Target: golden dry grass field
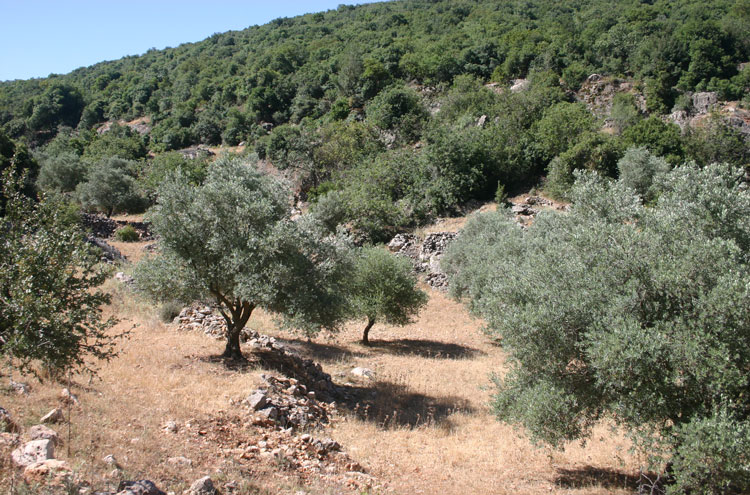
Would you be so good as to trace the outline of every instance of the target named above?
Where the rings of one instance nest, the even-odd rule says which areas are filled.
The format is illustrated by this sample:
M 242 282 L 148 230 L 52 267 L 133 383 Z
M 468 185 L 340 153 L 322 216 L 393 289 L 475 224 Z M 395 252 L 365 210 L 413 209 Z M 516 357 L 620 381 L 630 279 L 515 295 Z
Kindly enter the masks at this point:
M 587 445 L 571 444 L 563 452 L 533 447 L 522 431 L 496 421 L 488 405 L 491 396 L 490 373 L 504 373 L 505 353 L 482 332 L 482 322 L 469 316 L 465 308 L 442 293 L 424 286 L 431 299 L 415 323 L 401 328 L 378 324 L 371 331 L 372 346 L 364 347 L 359 342 L 362 323 L 352 323 L 337 335 L 322 335 L 311 341 L 275 329 L 269 316 L 256 311 L 248 326 L 278 338 L 296 351 L 321 363 L 337 385 L 351 388 L 368 401 L 358 404 L 338 404 L 339 416 L 319 436 L 330 436 L 375 479 L 368 489 L 299 475 L 278 461 L 243 463 L 238 448 L 262 437 L 263 429 L 236 420 L 237 403 L 258 387 L 260 373 L 272 373 L 253 364 L 237 369 L 217 358 L 224 344 L 199 332 L 181 332 L 159 320 L 156 308 L 138 298 L 114 279 L 105 288 L 113 294 L 113 303 L 104 311 L 121 319 L 113 331 L 129 331 L 113 361 L 100 364 L 98 377 L 73 376 L 72 390 L 81 403 L 71 408 L 70 442 L 66 423 L 54 426 L 64 439 L 55 456 L 68 461 L 80 478 L 89 481 L 93 490 L 112 488 L 121 479 L 151 479 L 162 489 L 179 495 L 193 480 L 210 474 L 219 487 L 233 480 L 236 493 L 332 494 L 337 493 L 451 494 L 632 494 L 641 460 L 629 453 L 629 443 L 606 425 L 600 425 Z M 30 394 L 21 396 L 3 387 L 0 403 L 26 429 L 59 403 L 59 392 L 67 383 L 47 378 L 42 382 L 14 375 L 30 384 Z M 145 243 L 114 243 L 131 259 L 138 259 Z M 4 463 L 0 492 L 21 479 Z M 372 380 L 351 375 L 353 367 L 367 367 L 375 373 Z M 116 472 L 102 459 L 113 454 L 123 470 Z M 176 434 L 165 433 L 161 427 L 170 420 L 180 426 Z M 190 459 L 190 466 L 167 460 L 175 456 Z

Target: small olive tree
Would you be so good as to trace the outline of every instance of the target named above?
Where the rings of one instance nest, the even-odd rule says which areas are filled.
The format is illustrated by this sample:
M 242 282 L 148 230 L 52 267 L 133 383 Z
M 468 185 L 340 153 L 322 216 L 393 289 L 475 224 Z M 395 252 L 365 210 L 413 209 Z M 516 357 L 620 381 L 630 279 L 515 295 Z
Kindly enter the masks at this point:
M 91 369 L 90 357 L 107 359 L 113 356 L 116 337 L 108 331 L 116 320 L 102 320 L 101 306 L 109 302 L 109 295 L 97 289 L 108 277 L 99 264 L 99 258 L 85 241 L 83 234 L 69 218 L 64 208 L 51 201 L 43 200 L 38 202 L 22 194 L 24 179 L 17 179 L 9 169 L 3 173 L 1 195 L 6 205 L 4 216 L 0 218 L 0 355 L 11 359 L 14 365 L 24 371 L 33 371 L 35 362 L 53 370 L 76 369 Z
M 505 214 L 490 214 L 473 218 L 441 262 L 450 277 L 452 294 L 466 299 L 472 310 L 486 319 L 489 333 L 500 340 L 510 355 L 511 370 L 496 381 L 495 409 L 500 420 L 523 424 L 535 438 L 557 446 L 568 440 L 587 437 L 598 419 L 610 417 L 629 432 L 636 445 L 651 455 L 655 467 L 671 463 L 673 478 L 669 493 L 748 493 L 750 489 L 750 371 L 750 193 L 742 184 L 742 171 L 721 164 L 700 168 L 687 164 L 657 178 L 658 198 L 654 207 L 643 207 L 633 189 L 590 173 L 580 174 L 572 192 L 574 202 L 570 213 L 541 213 L 531 227 L 523 231 Z
M 369 331 L 378 320 L 389 324 L 404 325 L 410 323 L 427 301 L 427 294 L 417 287 L 411 264 L 407 258 L 394 256 L 380 247 L 362 248 L 357 254 L 348 292 L 350 307 L 353 316 L 357 317 L 366 316 L 367 323 L 363 331 L 362 344 L 369 345 Z
M 240 335 L 255 308 L 262 308 L 281 316 L 285 324 L 310 334 L 321 328 L 336 329 L 346 316 L 346 305 L 340 285 L 348 269 L 348 245 L 335 236 L 324 236 L 320 227 L 306 216 L 294 222 L 290 217 L 290 192 L 282 183 L 238 159 L 222 158 L 212 164 L 204 185 L 195 185 L 180 173 L 167 178 L 159 188 L 157 202 L 147 215 L 160 239 L 160 254 L 136 266 L 136 279 L 140 287 L 158 299 L 189 301 L 210 298 L 216 302 L 227 324 L 227 340 L 224 357 L 241 358 Z

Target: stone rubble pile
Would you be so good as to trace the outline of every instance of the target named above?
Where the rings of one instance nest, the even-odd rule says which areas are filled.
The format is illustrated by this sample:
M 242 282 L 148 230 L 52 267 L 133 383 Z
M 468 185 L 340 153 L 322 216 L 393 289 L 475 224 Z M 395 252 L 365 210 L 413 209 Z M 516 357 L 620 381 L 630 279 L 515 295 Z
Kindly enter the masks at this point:
M 294 435 L 290 430 L 280 430 L 264 433 L 255 444 L 245 447 L 242 458 L 249 460 L 273 460 L 284 463 L 290 468 L 305 474 L 311 474 L 334 473 L 341 470 L 349 474 L 364 475 L 364 468 L 348 456 L 337 442 L 329 438 L 315 438 L 310 434 Z
M 102 239 L 93 235 L 87 235 L 85 240 L 102 251 L 102 256 L 101 260 L 106 263 L 118 263 L 127 261 L 120 251 Z
M 253 353 L 263 365 L 278 370 L 286 376 L 296 381 L 296 383 L 287 383 L 277 386 L 272 383 L 275 378 L 265 379 L 269 389 L 276 390 L 282 388 L 286 393 L 293 386 L 297 387 L 292 394 L 305 392 L 309 398 L 311 392 L 313 398 L 320 401 L 331 402 L 339 398 L 346 398 L 346 396 L 339 388 L 335 386 L 330 375 L 322 370 L 321 365 L 309 359 L 304 359 L 278 342 L 275 338 L 255 333 L 248 341 L 249 345 L 253 348 Z
M 204 305 L 191 305 L 193 306 L 183 308 L 177 317 L 174 318 L 173 323 L 178 326 L 178 330 L 186 331 L 193 330 L 201 331 L 207 335 L 218 339 L 222 339 L 226 338 L 227 327 L 224 318 L 210 306 Z
M 81 218 L 84 227 L 94 236 L 101 239 L 111 238 L 117 230 L 125 226 L 129 225 L 135 229 L 141 240 L 152 240 L 153 238 L 147 223 L 134 221 L 115 220 L 99 214 L 95 214 L 83 213 Z
M 316 392 L 311 390 L 294 378 L 289 378 L 260 375 L 264 382 L 262 386 L 241 402 L 249 410 L 253 424 L 299 430 L 323 425 L 328 423 L 332 414 L 336 413 L 336 404 L 318 400 Z
M 449 243 L 457 237 L 458 232 L 439 232 L 428 234 L 423 242 L 416 234 L 397 234 L 388 245 L 389 250 L 398 255 L 410 258 L 417 273 L 424 273 L 426 283 L 435 289 L 446 290 L 448 285 L 446 275 L 440 270 L 439 261 Z

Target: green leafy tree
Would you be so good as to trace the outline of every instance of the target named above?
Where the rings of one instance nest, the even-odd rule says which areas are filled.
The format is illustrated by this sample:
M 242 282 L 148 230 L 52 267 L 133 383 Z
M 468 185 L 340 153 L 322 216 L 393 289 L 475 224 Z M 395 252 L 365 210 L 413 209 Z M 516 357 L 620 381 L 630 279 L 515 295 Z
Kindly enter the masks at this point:
M 369 333 L 374 324 L 379 321 L 395 325 L 407 325 L 427 302 L 427 295 L 418 287 L 411 263 L 408 259 L 395 256 L 380 247 L 361 248 L 356 259 L 348 291 L 352 314 L 356 317 L 366 316 L 367 320 L 363 333 L 362 344 L 369 345 Z
M 652 155 L 646 148 L 640 147 L 632 147 L 626 151 L 622 158 L 617 163 L 620 182 L 636 191 L 645 201 L 651 201 L 657 195 L 655 180 L 670 170 L 669 164 L 662 158 Z
M 137 194 L 135 190 L 135 180 L 132 176 L 131 168 L 135 165 L 131 162 L 117 158 L 103 159 L 91 166 L 86 182 L 80 183 L 75 190 L 84 209 L 103 211 L 109 218 L 114 212 L 125 211 L 136 211 L 143 207 L 143 200 Z
M 224 357 L 241 359 L 240 334 L 255 309 L 261 308 L 281 316 L 287 326 L 312 334 L 320 328 L 335 330 L 344 318 L 346 308 L 341 289 L 342 279 L 348 270 L 347 247 L 340 239 L 322 234 L 318 225 L 306 217 L 297 221 L 290 219 L 290 193 L 282 183 L 237 159 L 222 158 L 213 164 L 204 185 L 194 185 L 179 173 L 164 181 L 159 189 L 157 202 L 148 215 L 154 231 L 160 238 L 161 254 L 136 266 L 136 279 L 140 287 L 153 296 L 163 300 L 182 300 L 211 299 L 218 305 L 227 325 L 227 341 Z
M 107 359 L 114 356 L 115 337 L 108 330 L 114 323 L 114 319 L 102 320 L 101 306 L 109 302 L 109 296 L 97 289 L 108 277 L 99 264 L 99 258 L 85 242 L 81 231 L 68 219 L 64 208 L 52 201 L 35 201 L 19 192 L 24 181 L 10 171 L 2 173 L 2 196 L 6 205 L 5 216 L 0 219 L 2 234 L 0 238 L 0 354 L 12 360 L 23 371 L 33 371 L 36 362 L 53 369 L 89 369 L 92 365 L 90 358 Z
M 70 192 L 75 191 L 77 185 L 85 180 L 87 168 L 85 164 L 81 161 L 80 156 L 71 152 L 66 152 L 55 155 L 50 155 L 45 153 L 38 156 L 38 160 L 41 164 L 38 181 L 37 183 L 41 189 L 62 192 Z
M 631 189 L 591 173 L 578 174 L 571 212 L 541 214 L 527 230 L 515 226 L 508 214 L 483 215 L 471 221 L 443 258 L 442 266 L 450 276 L 452 294 L 465 298 L 472 310 L 486 319 L 489 333 L 500 341 L 511 357 L 511 370 L 496 380 L 495 410 L 500 420 L 523 424 L 534 438 L 554 445 L 589 436 L 594 423 L 609 417 L 628 432 L 637 447 L 649 454 L 654 469 L 671 461 L 673 481 L 667 493 L 746 493 L 750 488 L 747 467 L 750 460 L 750 398 L 747 393 L 750 357 L 750 222 L 750 193 L 742 185 L 742 170 L 717 164 L 701 169 L 694 165 L 680 166 L 658 180 L 660 194 L 654 207 L 644 208 Z

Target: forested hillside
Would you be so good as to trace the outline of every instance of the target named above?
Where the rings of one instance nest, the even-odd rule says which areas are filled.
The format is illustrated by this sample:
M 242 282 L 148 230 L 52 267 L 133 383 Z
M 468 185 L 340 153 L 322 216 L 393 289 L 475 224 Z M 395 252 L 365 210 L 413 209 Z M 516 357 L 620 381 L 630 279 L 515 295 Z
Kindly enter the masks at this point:
M 182 167 L 199 183 L 205 175 L 205 163 L 167 152 L 197 145 L 244 145 L 280 169 L 293 170 L 301 199 L 330 198 L 319 205 L 319 212 L 333 223 L 349 219 L 367 239 L 380 240 L 397 231 L 453 211 L 470 199 L 487 199 L 549 174 L 548 191 L 563 198 L 572 181 L 572 169 L 589 167 L 614 176 L 617 161 L 629 146 L 645 146 L 674 166 L 690 158 L 702 164 L 722 159 L 743 165 L 747 163 L 747 119 L 732 127 L 721 116 L 679 129 L 665 116 L 675 111 L 692 116 L 695 92 L 711 91 L 713 101 L 738 101 L 747 106 L 750 81 L 750 4 L 746 1 L 697 2 L 689 0 L 590 2 L 502 1 L 405 1 L 380 3 L 282 19 L 241 31 L 217 34 L 201 42 L 125 58 L 42 79 L 0 83 L 0 123 L 3 134 L 32 148 L 41 168 L 40 187 L 71 193 L 88 209 L 136 211 L 150 204 L 156 186 L 169 170 Z M 601 74 L 613 89 L 602 110 L 588 104 L 590 74 Z M 118 204 L 101 205 L 86 182 L 119 183 Z

